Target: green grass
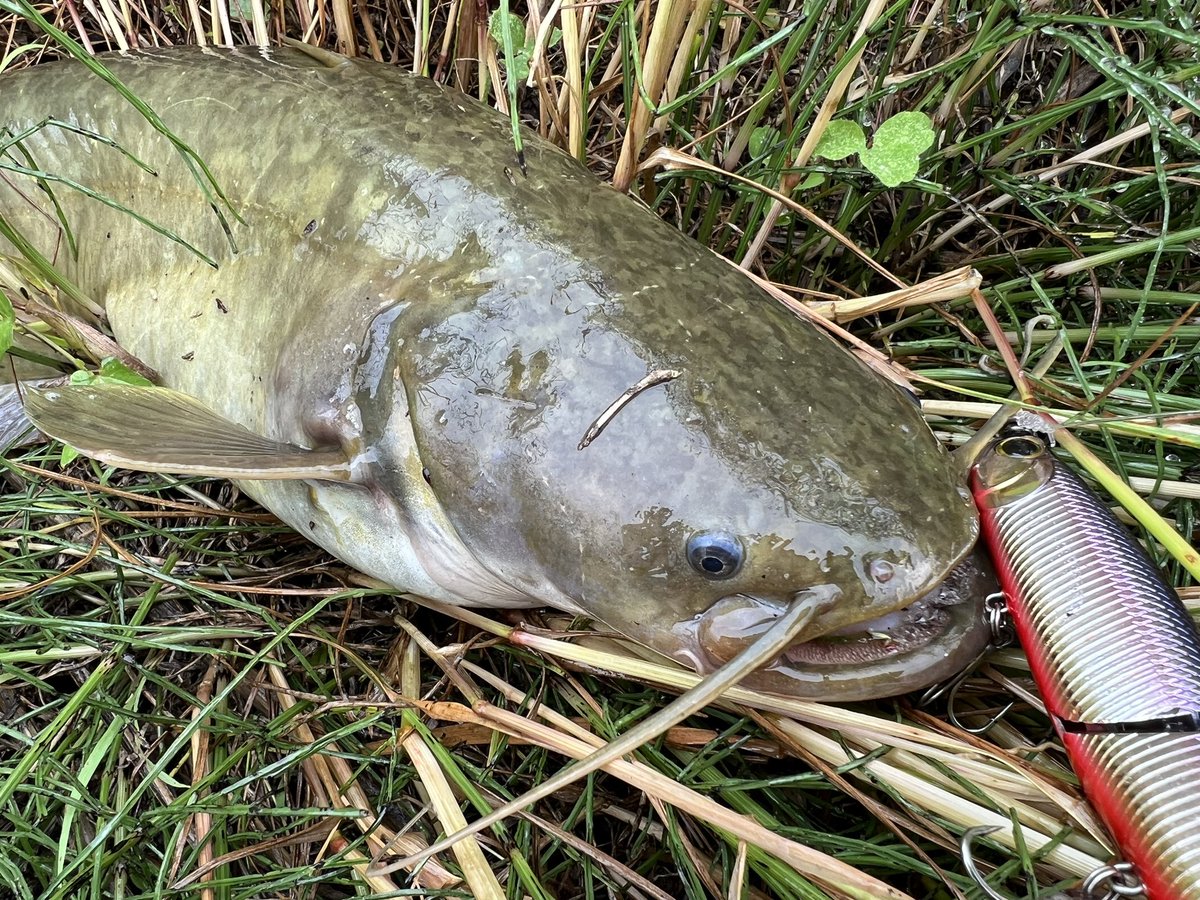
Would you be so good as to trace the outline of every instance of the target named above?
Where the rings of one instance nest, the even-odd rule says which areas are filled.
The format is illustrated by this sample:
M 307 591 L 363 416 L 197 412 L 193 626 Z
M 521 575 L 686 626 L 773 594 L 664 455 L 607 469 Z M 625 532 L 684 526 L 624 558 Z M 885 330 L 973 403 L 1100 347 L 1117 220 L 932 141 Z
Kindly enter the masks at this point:
M 802 300 L 873 296 L 968 265 L 981 272 L 983 297 L 1022 352 L 1026 321 L 1047 314 L 1052 324 L 1032 333 L 1027 368 L 1039 367 L 1059 336 L 1063 346 L 1035 387 L 1037 398 L 1086 422 L 1161 415 L 1153 427 L 1080 429 L 1081 439 L 1119 474 L 1175 484 L 1193 481 L 1200 449 L 1187 423 L 1200 414 L 1198 357 L 1200 46 L 1185 3 L 1068 4 L 1067 8 L 969 0 L 936 7 L 916 2 L 646 4 L 632 0 L 565 8 L 554 26 L 564 33 L 533 66 L 531 88 L 504 79 L 506 48 L 483 42 L 476 4 L 319 1 L 315 14 L 248 1 L 227 7 L 229 26 L 185 5 L 99 3 L 108 20 L 54 5 L 51 37 L 99 50 L 147 42 L 313 35 L 323 46 L 381 56 L 513 108 L 516 115 L 633 192 L 677 227 Z M 0 538 L 0 892 L 19 897 L 210 897 L 469 896 L 479 883 L 413 888 L 402 872 L 367 882 L 365 861 L 406 828 L 431 841 L 441 830 L 429 806 L 430 776 L 400 744 L 416 733 L 472 818 L 554 774 L 564 757 L 504 735 L 487 712 L 467 709 L 472 692 L 530 719 L 556 712 L 608 738 L 669 702 L 632 664 L 606 657 L 578 657 L 538 633 L 448 616 L 367 586 L 221 483 L 112 473 L 83 460 L 61 469 L 57 449 L 34 449 L 4 462 Z M 647 766 L 789 838 L 828 853 L 917 898 L 971 895 L 955 846 L 960 830 L 1018 802 L 1024 828 L 1059 834 L 1074 783 L 1042 714 L 1021 703 L 986 739 L 1017 751 L 1063 795 L 1048 799 L 1004 766 L 967 754 L 968 738 L 904 700 L 861 705 L 845 716 L 808 707 L 757 710 L 748 698 L 708 712 L 638 755 Z M 775 858 L 606 774 L 589 778 L 534 810 L 568 836 L 518 818 L 483 836 L 483 860 L 508 897 L 603 897 L 646 879 L 670 896 L 835 897 Z M 937 305 L 866 315 L 847 326 L 905 369 L 940 383 L 922 397 L 939 402 L 1008 398 L 1013 387 L 966 291 Z M 868 132 L 903 110 L 927 113 L 937 136 L 914 181 L 886 189 L 854 157 L 834 164 L 810 153 L 829 118 L 857 121 Z M 1044 896 L 1079 879 L 1068 864 L 982 840 L 976 852 L 1011 896 Z M 22 66 L 58 52 L 22 2 L 0 0 L 0 62 Z M 1008 702 L 1007 678 L 1030 684 L 1019 652 L 999 653 L 959 694 L 959 718 Z M 1190 539 L 1198 508 L 1167 483 L 1156 508 Z M 938 409 L 930 424 L 951 443 L 966 440 L 980 420 Z M 1059 835 L 1080 860 L 1105 856 L 1081 827 Z M 759 188 L 787 192 L 837 233 L 837 240 Z M 1187 572 L 1151 541 L 1170 581 L 1186 586 Z M 451 680 L 436 647 L 470 663 Z M 638 170 L 662 146 L 687 155 Z M 589 97 L 575 109 L 561 92 L 573 87 Z M 454 703 L 438 713 L 401 699 Z

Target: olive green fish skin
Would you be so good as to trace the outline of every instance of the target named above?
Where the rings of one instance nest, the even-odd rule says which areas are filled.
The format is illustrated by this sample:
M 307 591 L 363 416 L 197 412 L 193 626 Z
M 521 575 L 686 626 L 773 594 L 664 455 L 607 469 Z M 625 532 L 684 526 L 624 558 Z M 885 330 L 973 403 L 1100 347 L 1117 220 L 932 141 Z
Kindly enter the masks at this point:
M 80 243 L 75 260 L 24 198 L 38 195 L 26 179 L 19 194 L 0 183 L 0 212 L 28 232 L 105 308 L 118 341 L 163 374 L 163 381 L 260 434 L 309 446 L 340 444 L 361 464 L 362 484 L 255 482 L 246 486 L 268 508 L 352 565 L 405 589 L 466 605 L 551 605 L 589 615 L 666 654 L 706 670 L 729 658 L 806 587 L 832 584 L 841 595 L 819 628 L 830 632 L 892 612 L 931 592 L 974 545 L 975 511 L 957 472 L 909 400 L 813 327 L 796 319 L 723 261 L 598 181 L 565 155 L 530 134 L 526 140 L 527 175 L 517 165 L 506 120 L 472 100 L 384 66 L 354 62 L 330 69 L 295 52 L 203 52 L 191 49 L 104 61 L 206 160 L 245 221 L 234 226 L 235 253 L 178 157 L 119 96 L 72 65 L 45 65 L 0 79 L 0 123 L 14 128 L 52 115 L 114 138 L 158 173 L 144 174 L 114 150 L 49 126 L 23 143 L 38 166 L 97 188 L 180 234 L 219 262 L 217 270 L 125 216 L 60 186 L 55 190 Z M 758 677 L 764 688 L 831 700 L 893 694 L 943 677 L 976 652 L 986 638 L 977 598 L 954 598 L 921 614 L 952 625 L 951 638 L 888 660 L 802 666 L 781 662 Z M 713 579 L 693 570 L 685 551 L 690 536 L 711 531 L 739 537 L 746 560 L 731 578 Z M 633 397 L 585 449 L 578 448 L 587 427 L 627 389 L 659 369 L 680 374 Z

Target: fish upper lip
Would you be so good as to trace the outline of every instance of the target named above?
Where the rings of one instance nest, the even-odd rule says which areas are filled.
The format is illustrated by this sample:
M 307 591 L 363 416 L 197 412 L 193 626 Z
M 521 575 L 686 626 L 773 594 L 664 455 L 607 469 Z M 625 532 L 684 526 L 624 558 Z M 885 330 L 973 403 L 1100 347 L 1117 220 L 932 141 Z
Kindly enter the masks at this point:
M 778 662 L 806 665 L 848 664 L 877 661 L 929 646 L 941 638 L 952 625 L 955 618 L 947 605 L 936 602 L 941 592 L 935 589 L 902 609 L 886 613 L 875 618 L 833 630 L 811 640 L 792 644 L 782 655 Z
M 976 550 L 959 563 L 948 575 L 931 590 L 900 607 L 872 618 L 830 630 L 810 640 L 791 645 L 773 665 L 792 664 L 818 666 L 877 662 L 935 646 L 973 611 L 977 612 L 976 618 L 983 623 L 983 599 L 987 592 L 980 589 L 980 581 L 991 577 L 990 567 Z

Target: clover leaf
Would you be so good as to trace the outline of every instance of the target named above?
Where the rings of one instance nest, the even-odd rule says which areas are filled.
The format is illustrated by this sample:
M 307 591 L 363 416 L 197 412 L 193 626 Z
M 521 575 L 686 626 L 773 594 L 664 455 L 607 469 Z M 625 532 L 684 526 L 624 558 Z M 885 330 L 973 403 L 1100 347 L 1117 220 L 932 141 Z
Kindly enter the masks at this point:
M 865 133 L 858 123 L 847 120 L 835 120 L 829 122 L 815 149 L 815 154 L 831 161 L 838 161 L 857 153 L 862 153 L 867 147 Z
M 934 143 L 934 136 L 931 121 L 926 114 L 915 111 L 900 112 L 883 122 L 876 130 L 868 148 L 863 130 L 857 123 L 846 120 L 835 120 L 830 122 L 815 151 L 817 155 L 835 162 L 855 153 L 859 154 L 861 163 L 887 187 L 895 187 L 914 178 L 918 172 L 920 155 Z
M 916 177 L 918 171 L 920 154 L 933 145 L 934 135 L 929 117 L 922 112 L 907 111 L 899 113 L 883 122 L 876 131 L 871 146 L 860 153 L 860 158 L 864 166 L 876 176 L 886 187 L 895 187 Z

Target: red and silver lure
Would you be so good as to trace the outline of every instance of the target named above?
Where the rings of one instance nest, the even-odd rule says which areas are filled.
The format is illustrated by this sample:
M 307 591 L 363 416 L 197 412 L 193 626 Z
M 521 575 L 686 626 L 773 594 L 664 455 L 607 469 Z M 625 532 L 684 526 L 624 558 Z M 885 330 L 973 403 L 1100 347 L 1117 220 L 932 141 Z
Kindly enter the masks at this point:
M 972 486 L 1018 638 L 1026 651 L 1038 687 L 1084 789 L 1135 870 L 1150 900 L 1200 900 L 1200 637 L 1188 613 L 1142 549 L 1091 490 L 1055 458 L 1039 435 L 1016 435 L 996 440 L 972 469 Z

